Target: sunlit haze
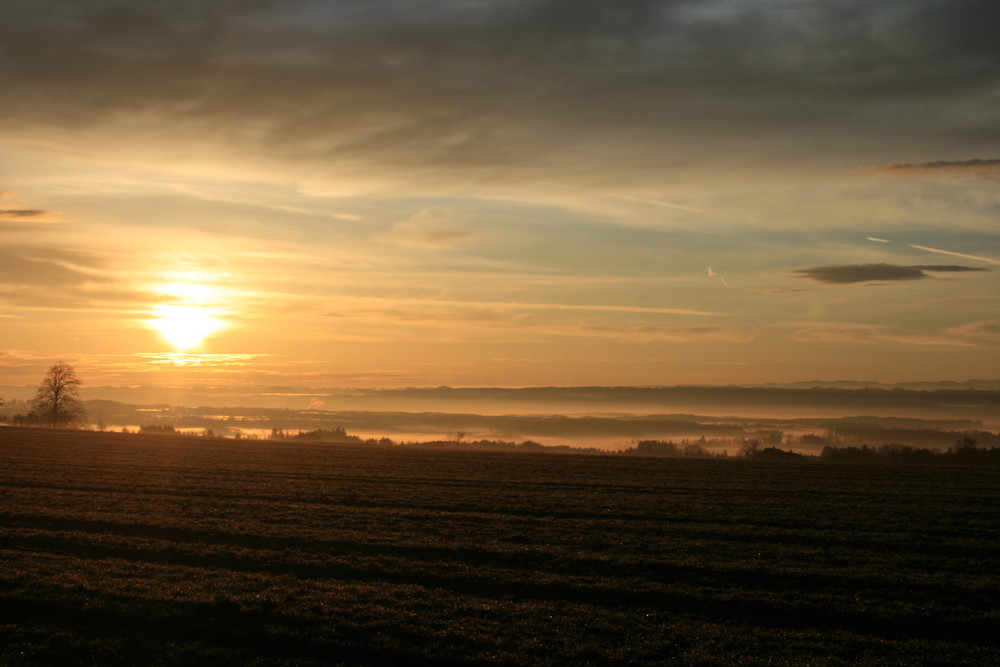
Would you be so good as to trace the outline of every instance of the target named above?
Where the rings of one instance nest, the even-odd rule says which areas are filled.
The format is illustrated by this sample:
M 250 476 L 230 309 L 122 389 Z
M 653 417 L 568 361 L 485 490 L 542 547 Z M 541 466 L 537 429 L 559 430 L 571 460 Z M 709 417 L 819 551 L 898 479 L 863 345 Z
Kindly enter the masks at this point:
M 994 2 L 914 0 L 866 3 L 791 0 L 667 2 L 345 1 L 122 3 L 5 1 L 0 34 L 0 386 L 33 386 L 55 360 L 72 363 L 87 387 L 337 387 L 748 384 L 818 380 L 898 382 L 1000 378 L 1000 52 Z

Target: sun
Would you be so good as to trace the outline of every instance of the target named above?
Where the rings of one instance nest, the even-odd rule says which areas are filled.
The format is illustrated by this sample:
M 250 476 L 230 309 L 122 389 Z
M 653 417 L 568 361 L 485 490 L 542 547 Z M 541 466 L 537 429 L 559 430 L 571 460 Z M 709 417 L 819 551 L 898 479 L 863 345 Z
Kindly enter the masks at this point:
M 151 321 L 151 326 L 159 332 L 163 338 L 178 350 L 186 350 L 200 345 L 206 337 L 222 328 L 226 324 L 217 317 L 212 309 L 200 306 L 180 305 L 161 305 L 156 307 L 155 312 L 156 318 Z
M 222 276 L 204 271 L 185 270 L 168 273 L 163 276 L 164 280 L 149 286 L 149 291 L 159 296 L 149 312 L 150 317 L 146 323 L 177 351 L 185 352 L 202 344 L 206 338 L 228 325 L 225 317 L 229 310 L 220 308 L 219 304 L 232 300 L 221 285 Z

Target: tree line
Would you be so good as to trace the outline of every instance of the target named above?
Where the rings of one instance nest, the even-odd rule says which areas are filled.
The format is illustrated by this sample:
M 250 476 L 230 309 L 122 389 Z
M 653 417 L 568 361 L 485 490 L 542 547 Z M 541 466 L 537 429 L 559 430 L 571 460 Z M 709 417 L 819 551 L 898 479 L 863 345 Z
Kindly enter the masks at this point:
M 980 448 L 976 439 L 969 435 L 965 435 L 945 451 L 935 449 L 921 448 L 897 444 L 890 444 L 875 446 L 866 445 L 846 447 L 825 446 L 820 455 L 820 459 L 826 462 L 837 463 L 881 464 L 896 464 L 900 463 L 919 464 L 990 465 L 1000 465 L 1000 447 Z

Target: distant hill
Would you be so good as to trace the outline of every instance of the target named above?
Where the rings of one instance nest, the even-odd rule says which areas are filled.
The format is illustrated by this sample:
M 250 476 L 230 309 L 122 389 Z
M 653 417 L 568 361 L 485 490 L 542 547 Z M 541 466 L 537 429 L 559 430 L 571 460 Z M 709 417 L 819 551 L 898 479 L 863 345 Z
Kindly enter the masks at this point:
M 895 383 L 884 383 L 872 381 L 822 381 L 818 380 L 788 383 L 768 383 L 754 386 L 776 388 L 823 388 L 856 389 L 868 388 L 885 389 L 903 389 L 919 391 L 948 390 L 960 390 L 969 389 L 993 391 L 1000 391 L 1000 380 L 970 379 L 963 381 L 930 381 Z

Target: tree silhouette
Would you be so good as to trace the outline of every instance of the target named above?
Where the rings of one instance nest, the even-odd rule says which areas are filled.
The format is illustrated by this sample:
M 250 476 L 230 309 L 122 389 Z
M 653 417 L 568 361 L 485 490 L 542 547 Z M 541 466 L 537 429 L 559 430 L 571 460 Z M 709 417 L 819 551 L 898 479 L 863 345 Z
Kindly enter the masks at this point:
M 51 367 L 43 379 L 32 402 L 31 417 L 33 421 L 54 426 L 70 426 L 85 419 L 86 412 L 78 394 L 78 388 L 82 383 L 77 377 L 72 366 L 63 362 L 59 362 Z
M 762 443 L 757 439 L 749 439 L 742 442 L 738 455 L 745 458 L 753 458 L 758 455 L 762 448 Z

